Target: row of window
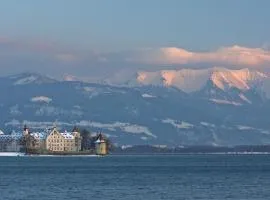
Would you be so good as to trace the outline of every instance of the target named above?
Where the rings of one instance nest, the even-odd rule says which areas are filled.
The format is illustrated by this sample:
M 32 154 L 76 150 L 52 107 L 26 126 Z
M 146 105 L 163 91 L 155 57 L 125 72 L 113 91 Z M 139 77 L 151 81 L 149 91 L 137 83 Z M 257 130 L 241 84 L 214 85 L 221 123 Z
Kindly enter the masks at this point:
M 50 146 L 75 146 L 75 144 L 69 144 L 69 143 L 65 145 L 64 145 L 61 143 L 55 143 L 57 144 L 53 143 L 47 144 Z
M 49 138 L 48 142 L 55 142 L 60 143 L 58 142 L 63 142 L 63 140 L 50 140 Z M 64 140 L 64 142 L 70 142 L 70 143 L 74 141 L 72 140 Z
M 63 151 L 63 149 L 61 148 L 54 147 L 56 148 L 51 148 L 52 151 Z
M 49 149 L 52 151 L 63 151 L 63 148 L 55 147 Z M 65 148 L 65 151 L 71 151 L 74 149 L 70 148 Z

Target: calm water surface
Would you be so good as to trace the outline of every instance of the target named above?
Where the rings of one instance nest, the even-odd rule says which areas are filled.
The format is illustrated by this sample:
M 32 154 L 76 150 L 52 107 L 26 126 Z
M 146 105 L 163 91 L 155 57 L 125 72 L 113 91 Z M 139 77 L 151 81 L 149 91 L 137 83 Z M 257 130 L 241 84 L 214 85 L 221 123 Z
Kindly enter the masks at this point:
M 132 200 L 157 200 L 164 199 L 168 200 L 179 199 L 194 199 L 207 200 L 211 199 L 220 200 L 228 199 L 237 200 L 243 199 L 262 200 L 270 199 L 270 155 L 176 155 L 172 156 L 119 156 L 97 157 L 0 157 L 0 200 L 42 200 L 46 199 L 53 200 L 64 200 L 68 199 L 93 200 L 98 199 L 106 200 L 113 199 L 117 200 L 121 199 Z

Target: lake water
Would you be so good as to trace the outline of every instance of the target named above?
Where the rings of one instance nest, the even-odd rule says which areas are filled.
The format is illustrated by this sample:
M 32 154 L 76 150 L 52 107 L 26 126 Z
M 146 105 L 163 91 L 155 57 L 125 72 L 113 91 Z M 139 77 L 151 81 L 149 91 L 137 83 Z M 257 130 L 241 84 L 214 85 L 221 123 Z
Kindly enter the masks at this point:
M 118 156 L 96 157 L 0 157 L 0 199 L 7 200 L 45 200 L 43 199 L 56 200 L 76 199 L 83 200 L 93 200 L 97 199 L 101 200 L 117 200 L 121 199 L 130 200 L 158 200 L 162 199 L 170 200 L 177 199 L 222 200 L 226 199 L 235 200 L 245 199 L 256 200 L 264 200 L 270 198 L 270 155 L 175 155 L 173 156 L 167 155 L 165 156 Z

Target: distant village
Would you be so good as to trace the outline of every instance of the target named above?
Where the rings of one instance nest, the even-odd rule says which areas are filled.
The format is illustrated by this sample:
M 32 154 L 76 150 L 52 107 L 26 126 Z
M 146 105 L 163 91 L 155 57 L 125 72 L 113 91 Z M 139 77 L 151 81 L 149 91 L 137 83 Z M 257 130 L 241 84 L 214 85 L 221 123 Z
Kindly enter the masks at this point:
M 108 155 L 110 147 L 110 142 L 104 134 L 100 133 L 92 134 L 87 130 L 84 129 L 81 131 L 75 126 L 71 132 L 66 131 L 60 132 L 56 127 L 56 126 L 43 132 L 36 132 L 32 131 L 25 125 L 21 132 L 17 132 L 13 131 L 9 134 L 5 134 L 0 130 L 0 152 L 23 152 L 27 154 L 54 155 L 94 155 L 92 154 L 101 155 Z

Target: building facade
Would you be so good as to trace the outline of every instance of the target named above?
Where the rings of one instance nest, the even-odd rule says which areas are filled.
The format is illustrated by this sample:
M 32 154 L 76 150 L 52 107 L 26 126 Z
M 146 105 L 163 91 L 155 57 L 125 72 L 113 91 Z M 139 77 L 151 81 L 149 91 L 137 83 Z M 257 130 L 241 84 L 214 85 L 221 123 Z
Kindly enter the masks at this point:
M 13 131 L 9 134 L 8 135 L 3 133 L 4 132 L 0 131 L 0 152 L 18 152 L 20 151 L 22 147 L 20 143 L 21 137 L 22 139 L 22 135 L 23 134 L 17 133 Z
M 25 125 L 23 132 L 23 139 L 25 144 L 26 150 L 32 152 L 30 151 L 35 151 L 35 152 L 44 150 L 46 146 L 46 138 L 47 134 L 44 132 L 30 132 L 29 127 L 28 129 Z
M 97 136 L 97 140 L 95 142 L 95 146 L 96 154 L 99 155 L 107 155 L 108 153 L 107 143 L 105 139 L 103 137 L 101 133 Z
M 81 150 L 81 139 L 80 134 L 78 131 L 66 132 L 66 131 L 62 133 L 60 132 L 55 128 L 53 128 L 53 129 L 46 139 L 46 148 L 48 151 L 55 152 L 77 152 Z

